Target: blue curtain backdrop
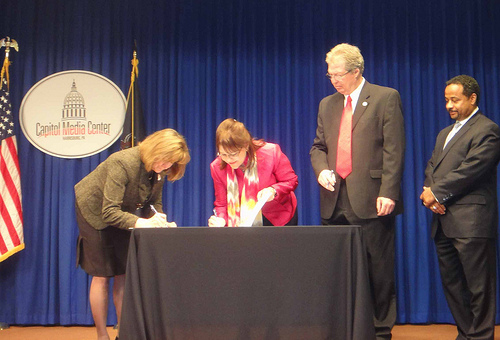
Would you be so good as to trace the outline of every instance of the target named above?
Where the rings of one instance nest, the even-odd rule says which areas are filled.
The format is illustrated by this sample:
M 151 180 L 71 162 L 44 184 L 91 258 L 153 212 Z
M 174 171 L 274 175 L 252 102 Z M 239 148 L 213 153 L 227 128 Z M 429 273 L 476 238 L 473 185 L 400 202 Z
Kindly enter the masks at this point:
M 0 4 L 0 38 L 8 36 L 18 41 L 21 50 L 11 54 L 11 98 L 17 116 L 22 98 L 37 81 L 56 72 L 78 69 L 99 73 L 113 81 L 126 93 L 129 87 L 133 40 L 137 40 L 141 90 L 148 133 L 167 127 L 175 128 L 186 137 L 193 157 L 184 178 L 164 188 L 164 203 L 170 219 L 182 226 L 204 226 L 211 213 L 214 196 L 209 164 L 215 156 L 214 142 L 216 126 L 225 118 L 233 117 L 244 122 L 255 137 L 279 143 L 298 174 L 299 224 L 319 225 L 319 195 L 308 154 L 315 133 L 317 109 L 321 99 L 335 91 L 326 77 L 325 53 L 337 43 L 348 42 L 359 46 L 365 58 L 365 78 L 370 82 L 396 88 L 402 96 L 407 140 L 406 161 L 403 185 L 405 213 L 397 219 L 397 265 L 398 323 L 453 322 L 442 292 L 434 246 L 429 235 L 430 214 L 419 203 L 425 165 L 431 154 L 438 131 L 451 123 L 443 98 L 444 82 L 453 76 L 464 73 L 476 77 L 482 89 L 481 109 L 496 122 L 500 123 L 500 46 L 500 3 L 494 0 L 352 1 L 316 0 L 108 0 L 3 0 Z M 89 278 L 81 269 L 75 267 L 75 244 L 77 233 L 74 209 L 73 185 L 119 148 L 118 144 L 92 157 L 71 160 L 52 157 L 32 147 L 17 125 L 17 132 L 22 181 L 26 249 L 0 264 L 0 321 L 15 324 L 92 324 L 88 300 Z M 109 324 L 116 323 L 114 309 L 110 306 Z

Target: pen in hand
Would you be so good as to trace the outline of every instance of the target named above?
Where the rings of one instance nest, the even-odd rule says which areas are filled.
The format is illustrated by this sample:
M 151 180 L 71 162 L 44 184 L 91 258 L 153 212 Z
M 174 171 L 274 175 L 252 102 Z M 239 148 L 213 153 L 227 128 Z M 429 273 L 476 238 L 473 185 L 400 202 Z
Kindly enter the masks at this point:
M 329 189 L 331 185 L 331 189 L 332 188 L 331 191 L 334 191 L 335 189 L 335 185 L 336 181 L 335 172 L 334 170 L 330 170 L 330 179 L 328 181 L 327 189 L 330 190 L 330 189 Z M 333 184 L 332 182 L 331 180 L 333 180 Z
M 150 204 L 151 211 L 155 214 L 159 214 L 158 212 L 152 204 Z M 165 219 L 165 226 L 168 226 L 168 223 Z
M 150 207 L 153 212 L 153 213 L 157 214 L 159 212 L 155 209 L 154 205 L 150 204 Z
M 208 226 L 211 227 L 224 227 L 226 222 L 224 218 L 218 216 L 216 209 L 214 207 L 213 211 L 213 215 L 209 218 L 208 222 Z

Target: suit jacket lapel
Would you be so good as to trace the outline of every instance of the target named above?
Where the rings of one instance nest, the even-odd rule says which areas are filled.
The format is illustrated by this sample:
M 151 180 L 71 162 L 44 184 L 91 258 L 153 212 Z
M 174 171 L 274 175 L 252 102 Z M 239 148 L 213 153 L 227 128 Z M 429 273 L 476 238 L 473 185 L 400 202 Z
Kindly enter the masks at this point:
M 437 165 L 438 160 L 441 160 L 441 157 L 443 153 L 443 147 L 448 134 L 452 130 L 453 126 L 454 125 L 451 125 L 441 131 L 443 132 L 439 134 L 437 140 L 436 139 L 435 152 L 434 160 L 435 158 L 435 164 Z
M 440 143 L 439 147 L 442 149 L 441 154 L 440 154 L 436 165 L 439 164 L 458 140 L 473 126 L 479 117 L 480 112 L 477 112 L 462 128 L 458 131 L 448 143 L 444 149 L 443 148 L 444 143 L 447 136 L 453 127 L 453 125 L 448 129 L 448 133 L 444 133 L 444 140 Z
M 149 200 L 151 191 L 152 181 L 151 182 L 152 177 L 151 176 L 155 173 L 148 173 L 145 168 L 143 163 L 141 162 L 140 168 L 139 185 L 139 199 L 142 205 L 143 203 Z
M 370 84 L 369 82 L 365 80 L 365 83 L 360 93 L 354 113 L 352 124 L 353 131 L 355 127 L 359 121 L 361 117 L 365 112 L 369 104 L 370 92 Z M 366 102 L 368 105 L 364 105 L 362 104 Z
M 331 124 L 330 128 L 334 135 L 335 141 L 336 139 L 337 141 L 339 132 L 341 119 L 342 114 L 344 105 L 344 97 L 343 95 L 339 93 L 338 95 L 334 96 L 332 101 L 331 102 L 331 107 L 328 108 L 329 112 L 331 112 Z

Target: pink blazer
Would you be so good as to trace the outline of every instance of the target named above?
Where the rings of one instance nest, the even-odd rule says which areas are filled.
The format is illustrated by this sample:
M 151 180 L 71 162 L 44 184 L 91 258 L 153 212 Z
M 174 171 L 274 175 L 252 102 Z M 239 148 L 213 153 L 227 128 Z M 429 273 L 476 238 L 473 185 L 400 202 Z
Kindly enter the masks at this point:
M 259 178 L 259 191 L 267 187 L 271 186 L 276 190 L 277 194 L 274 200 L 266 203 L 262 209 L 263 214 L 274 226 L 282 226 L 289 222 L 295 213 L 297 205 L 297 200 L 294 191 L 298 184 L 298 178 L 293 169 L 288 158 L 281 150 L 278 144 L 267 143 L 257 151 L 257 167 Z M 226 169 L 220 170 L 221 157 L 217 157 L 210 165 L 211 173 L 214 182 L 215 196 L 214 206 L 218 217 L 223 217 L 227 221 L 227 174 Z M 235 172 L 238 179 L 240 196 L 241 195 L 243 184 L 243 171 L 238 168 Z

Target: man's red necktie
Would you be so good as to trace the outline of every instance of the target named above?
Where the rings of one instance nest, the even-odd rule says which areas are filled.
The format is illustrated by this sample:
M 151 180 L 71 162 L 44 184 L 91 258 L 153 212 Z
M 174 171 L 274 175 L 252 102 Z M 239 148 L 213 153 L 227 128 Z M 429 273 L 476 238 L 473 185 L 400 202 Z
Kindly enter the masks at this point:
M 347 102 L 342 114 L 339 133 L 337 152 L 336 171 L 341 177 L 345 179 L 352 171 L 352 116 L 353 118 L 352 109 L 352 100 L 349 94 L 347 98 Z

